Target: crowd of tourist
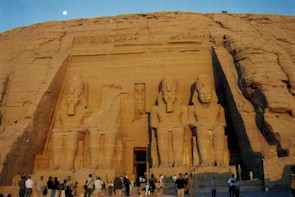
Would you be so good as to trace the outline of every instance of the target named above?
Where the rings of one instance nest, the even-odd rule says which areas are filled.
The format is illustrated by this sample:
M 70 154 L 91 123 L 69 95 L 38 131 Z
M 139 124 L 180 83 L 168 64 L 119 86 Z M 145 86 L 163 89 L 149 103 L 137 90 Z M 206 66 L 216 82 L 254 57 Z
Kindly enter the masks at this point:
M 186 174 L 179 173 L 178 178 L 176 175 L 168 177 L 165 177 L 161 173 L 158 179 L 152 173 L 149 179 L 141 175 L 135 182 L 132 180 L 130 181 L 127 175 L 121 176 L 117 174 L 113 182 L 106 177 L 106 183 L 97 175 L 94 179 L 91 173 L 89 174 L 83 186 L 84 192 L 84 197 L 92 197 L 115 196 L 121 197 L 122 196 L 130 196 L 130 191 L 137 185 L 137 192 L 140 197 L 149 196 L 153 197 L 162 195 L 164 187 L 164 177 L 166 181 L 175 184 L 176 197 L 193 197 L 195 193 L 195 186 L 196 188 L 195 180 L 192 174 Z M 32 197 L 33 188 L 36 188 L 37 197 L 72 197 L 77 195 L 77 186 L 78 182 L 74 182 L 69 175 L 64 181 L 59 181 L 57 177 L 49 176 L 47 182 L 43 182 L 45 177 L 41 176 L 35 185 L 30 176 L 22 176 L 20 181 L 18 182 L 19 190 L 19 197 Z M 239 197 L 239 185 L 240 187 L 239 179 L 235 179 L 233 174 L 232 177 L 227 181 L 229 188 L 229 197 Z M 217 187 L 216 179 L 214 176 L 210 182 L 212 197 L 216 197 Z
M 39 197 L 47 196 L 50 197 L 72 197 L 76 195 L 77 189 L 77 182 L 72 181 L 70 176 L 69 176 L 62 182 L 58 181 L 58 178 L 56 177 L 49 176 L 48 180 L 45 184 L 43 181 L 44 177 L 42 175 L 39 180 L 36 182 L 36 192 L 38 196 Z M 35 185 L 33 181 L 30 176 L 24 177 L 26 176 L 22 176 L 20 181 L 18 182 L 19 190 L 19 197 L 32 197 L 33 191 L 33 187 L 34 189 Z

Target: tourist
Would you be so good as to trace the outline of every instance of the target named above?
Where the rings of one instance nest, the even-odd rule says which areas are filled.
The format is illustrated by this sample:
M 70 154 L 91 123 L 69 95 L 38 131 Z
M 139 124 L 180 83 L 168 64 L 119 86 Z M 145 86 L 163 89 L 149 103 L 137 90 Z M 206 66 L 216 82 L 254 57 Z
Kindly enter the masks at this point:
M 145 185 L 146 181 L 144 177 L 140 176 L 139 179 L 139 187 L 138 192 L 140 197 L 142 197 L 145 192 Z
M 108 196 L 113 196 L 113 193 L 114 185 L 111 180 L 108 187 Z
M 159 179 L 157 186 L 156 185 L 157 196 L 160 196 L 161 194 L 162 184 L 160 180 Z
M 151 177 L 149 181 L 149 189 L 151 196 L 156 196 L 156 185 L 157 181 L 155 177 L 154 178 L 154 174 L 151 174 Z
M 58 197 L 59 197 L 61 192 L 60 188 L 60 184 L 57 178 L 58 177 L 55 177 L 54 182 L 54 186 L 55 194 L 56 192 Z
M 231 178 L 229 178 L 229 179 L 227 183 L 228 183 L 229 189 L 229 195 L 230 197 L 234 197 L 235 185 L 234 186 L 235 182 L 234 175 L 233 173 Z
M 214 176 L 210 182 L 211 191 L 212 197 L 216 197 L 217 186 L 216 179 Z
M 186 180 L 188 180 L 188 173 L 185 173 L 184 178 Z
M 146 196 L 150 196 L 150 190 L 149 187 L 150 189 L 149 182 L 146 182 L 144 187 L 145 195 Z
M 95 187 L 94 192 L 94 197 L 98 197 L 103 196 L 102 188 L 103 186 L 103 182 L 100 177 L 97 176 L 95 181 L 94 182 L 94 189 Z
M 174 184 L 175 183 L 177 179 L 176 175 L 174 173 L 173 180 Z
M 194 197 L 195 189 L 195 182 L 193 178 L 193 176 L 191 173 L 188 177 L 187 184 L 188 189 L 189 197 Z
M 121 177 L 120 179 L 119 175 L 116 175 L 115 179 L 114 180 L 114 185 L 115 195 L 118 197 L 118 196 L 122 196 L 122 189 L 123 189 Z
M 32 197 L 32 189 L 34 184 L 32 178 L 31 180 L 31 176 L 28 176 L 27 180 L 25 182 L 25 186 L 26 188 L 25 193 L 25 197 Z
M 36 188 L 38 197 L 42 197 L 43 195 L 43 191 L 44 187 L 43 182 L 43 177 L 42 175 L 38 181 L 37 180 Z
M 183 177 L 182 173 L 179 173 L 179 177 L 175 182 L 176 187 L 177 191 L 177 197 L 184 197 L 185 190 L 187 186 L 187 181 L 183 179 Z
M 91 197 L 93 193 L 94 183 L 94 181 L 92 177 L 92 174 L 89 174 L 88 178 L 86 180 L 86 185 L 87 187 L 85 188 L 86 192 L 85 191 L 86 195 L 85 197 Z
M 59 197 L 66 197 L 65 192 L 66 188 L 65 184 L 66 185 L 67 180 L 65 179 L 63 183 L 61 185 L 61 196 Z
M 64 185 L 65 189 L 65 193 L 66 197 L 72 197 L 75 192 L 75 185 L 73 181 L 71 180 L 71 176 L 68 176 L 65 184 Z
M 53 177 L 49 176 L 47 183 L 47 186 L 48 194 L 50 197 L 54 197 L 55 193 L 54 184 Z
M 129 178 L 128 180 L 127 174 L 125 177 L 124 175 L 123 181 L 125 189 L 125 194 L 126 196 L 130 196 L 130 183 L 131 185 Z
M 20 181 L 18 182 L 19 190 L 19 197 L 24 197 L 25 195 L 26 188 L 25 185 L 26 177 L 24 176 L 22 176 Z
M 159 177 L 158 188 L 158 195 L 162 195 L 164 186 L 164 175 L 162 174 L 161 173 Z
M 236 180 L 234 184 L 234 189 L 235 197 L 239 197 L 240 189 L 239 191 L 240 183 L 240 182 L 238 178 L 236 178 Z

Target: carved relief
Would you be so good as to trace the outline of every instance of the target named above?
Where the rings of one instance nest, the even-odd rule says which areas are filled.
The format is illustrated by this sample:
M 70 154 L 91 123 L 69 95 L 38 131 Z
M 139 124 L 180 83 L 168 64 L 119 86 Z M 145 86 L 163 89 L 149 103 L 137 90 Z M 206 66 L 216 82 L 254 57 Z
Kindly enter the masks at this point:
M 111 44 L 115 37 L 111 35 L 105 35 L 103 36 L 94 36 L 90 37 L 86 36 L 80 36 L 74 37 L 73 41 L 73 45 L 92 45 L 107 44 Z
M 122 143 L 124 142 L 122 141 L 121 137 L 118 137 L 116 141 L 116 151 L 114 159 L 115 169 L 120 170 L 122 170 L 123 161 L 122 161 L 123 145 Z
M 115 153 L 116 144 L 116 140 L 118 133 L 119 129 L 120 107 L 121 86 L 113 84 L 104 84 L 102 91 L 102 101 L 100 110 L 98 114 L 94 118 L 95 125 L 89 129 L 90 131 L 90 147 L 91 167 L 95 169 L 98 167 L 107 169 L 111 169 L 113 167 L 112 163 Z
M 152 165 L 152 167 L 158 167 L 159 165 L 158 149 L 157 146 L 155 133 L 153 132 L 152 132 L 151 149 Z
M 138 83 L 140 84 L 135 84 L 135 92 L 134 97 L 135 103 L 134 105 L 135 113 L 134 115 L 135 119 L 141 119 L 139 118 L 143 115 L 145 115 L 145 84 L 143 83 Z
M 68 115 L 74 115 L 75 113 L 75 107 L 79 104 L 80 100 L 80 97 L 83 91 L 84 87 L 84 85 L 81 79 L 81 77 L 79 73 L 76 73 L 71 80 L 70 83 L 69 87 L 67 91 L 68 91 L 67 96 L 68 108 Z
M 197 141 L 196 136 L 193 136 L 192 140 L 193 142 L 193 166 L 198 166 L 200 163 L 199 156 L 199 152 L 197 148 Z
M 186 124 L 187 120 L 187 108 L 181 104 L 180 96 L 178 93 L 177 81 L 171 77 L 165 77 L 161 83 L 161 88 L 160 92 L 158 96 L 158 105 L 152 107 L 151 112 L 151 126 L 156 133 L 157 131 L 158 140 L 158 144 L 160 160 L 160 167 L 166 167 L 171 166 L 171 158 L 170 156 L 173 151 L 173 166 L 183 166 L 182 158 L 184 143 L 184 128 Z M 170 148 L 169 144 L 172 144 L 173 149 Z M 167 141 L 170 137 L 171 139 Z
M 125 34 L 117 34 L 115 39 L 116 43 L 119 42 L 134 41 L 135 41 L 139 38 L 138 37 L 137 35 Z
M 170 36 L 170 43 L 179 43 L 177 42 L 192 43 L 201 44 L 202 42 L 202 40 L 207 39 L 210 37 L 203 34 L 186 33 L 181 33 L 176 35 Z
M 224 157 L 225 153 L 225 133 L 224 129 L 226 125 L 224 109 L 217 102 L 217 98 L 215 94 L 211 85 L 209 77 L 206 75 L 199 75 L 195 83 L 195 87 L 193 105 L 190 111 L 189 118 L 190 116 L 190 124 L 192 127 L 196 127 L 197 140 L 200 153 L 200 164 L 204 166 L 213 165 L 216 163 L 218 165 L 225 165 L 225 161 Z

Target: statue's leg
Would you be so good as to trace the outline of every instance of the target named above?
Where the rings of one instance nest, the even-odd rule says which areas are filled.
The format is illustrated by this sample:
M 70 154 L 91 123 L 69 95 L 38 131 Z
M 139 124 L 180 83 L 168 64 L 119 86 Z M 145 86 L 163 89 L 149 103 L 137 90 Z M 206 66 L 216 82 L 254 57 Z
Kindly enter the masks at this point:
M 107 169 L 112 169 L 113 165 L 113 161 L 115 150 L 116 143 L 115 143 L 117 132 L 108 132 L 110 133 L 106 133 L 105 138 L 105 144 L 104 151 L 105 149 L 104 160 L 105 158 L 104 164 L 104 168 Z
M 98 148 L 98 152 L 96 153 L 98 156 L 98 168 L 103 168 L 105 163 L 105 158 L 104 160 L 105 154 L 105 135 L 104 133 L 100 133 L 98 137 L 96 142 L 99 146 Z
M 205 127 L 201 127 L 203 126 L 196 128 L 197 134 L 197 139 L 200 153 L 201 161 L 202 162 L 200 162 L 202 166 L 206 166 L 210 164 L 210 156 L 208 155 L 213 154 L 209 152 L 210 137 L 208 129 Z
M 215 126 L 213 130 L 214 139 L 214 143 L 215 159 L 216 162 L 219 166 L 224 164 L 224 153 L 225 137 L 224 139 L 225 132 L 223 127 L 221 126 Z
M 99 151 L 100 133 L 95 131 L 90 131 L 89 144 L 90 154 L 91 168 L 93 168 L 93 169 L 97 168 L 97 167 L 99 160 Z
M 173 144 L 174 160 L 174 165 L 175 167 L 180 166 L 182 166 L 182 157 L 184 146 L 184 129 L 182 128 L 177 128 L 173 130 Z
M 67 137 L 65 145 L 65 154 L 64 169 L 73 169 L 74 167 L 74 162 L 77 150 L 78 144 L 78 137 L 79 133 L 76 131 L 71 131 L 67 133 Z
M 160 166 L 163 167 L 168 167 L 169 157 L 169 148 L 168 144 L 169 135 L 169 131 L 165 130 L 163 130 L 159 128 L 158 131 L 158 144 L 160 159 Z
M 63 151 L 63 146 L 62 142 L 63 140 L 62 135 L 62 131 L 53 131 L 52 134 L 52 152 L 52 168 L 54 169 L 58 169 L 60 166 L 61 157 L 60 156 Z

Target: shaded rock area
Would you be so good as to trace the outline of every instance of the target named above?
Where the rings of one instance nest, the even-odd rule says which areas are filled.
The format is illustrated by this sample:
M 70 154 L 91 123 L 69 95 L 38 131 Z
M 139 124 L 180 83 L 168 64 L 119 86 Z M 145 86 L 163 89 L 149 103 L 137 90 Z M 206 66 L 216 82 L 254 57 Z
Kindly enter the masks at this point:
M 26 174 L 38 174 L 46 167 L 54 171 L 52 151 L 62 147 L 66 137 L 62 133 L 59 147 L 53 147 L 56 137 L 53 133 L 62 127 L 71 128 L 73 120 L 78 125 L 74 128 L 84 136 L 77 138 L 77 148 L 72 164 L 74 169 L 94 168 L 99 170 L 101 163 L 91 162 L 91 150 L 95 145 L 91 140 L 93 129 L 99 130 L 99 121 L 104 121 L 108 124 L 101 127 L 118 132 L 114 138 L 111 157 L 107 157 L 109 163 L 116 162 L 112 168 L 136 178 L 133 160 L 134 151 L 143 149 L 152 154 L 151 139 L 156 139 L 151 132 L 149 118 L 152 106 L 158 105 L 156 101 L 159 93 L 159 85 L 162 78 L 167 75 L 175 77 L 179 84 L 178 91 L 182 98 L 182 105 L 189 106 L 192 97 L 191 87 L 199 74 L 206 73 L 212 80 L 210 85 L 215 87 L 218 102 L 224 108 L 226 123 L 225 132 L 229 153 L 225 152 L 229 159 L 223 159 L 230 165 L 241 165 L 243 179 L 250 179 L 250 171 L 259 180 L 265 179 L 268 186 L 287 185 L 291 168 L 294 164 L 295 150 L 295 16 L 235 14 L 206 14 L 175 12 L 150 13 L 43 23 L 17 28 L 0 34 L 0 181 L 1 185 L 12 185 L 15 177 Z M 71 113 L 58 120 L 70 102 L 68 94 L 71 80 L 76 73 L 80 74 L 81 91 Z M 189 155 L 186 159 L 186 165 L 197 169 L 198 165 L 194 164 L 193 148 L 188 146 L 187 150 Z M 118 92 L 111 97 L 103 94 L 114 89 Z M 105 134 L 100 134 L 100 143 L 106 143 Z M 157 156 L 147 156 L 154 159 L 150 161 L 151 168 Z M 193 131 L 184 138 L 188 139 L 196 134 Z M 61 162 L 68 158 L 60 152 Z M 116 109 L 118 113 L 112 117 L 108 119 L 110 113 L 115 113 Z M 83 111 L 82 118 L 75 116 Z M 98 119 L 105 111 L 104 119 Z M 114 110 L 117 102 L 120 106 Z

